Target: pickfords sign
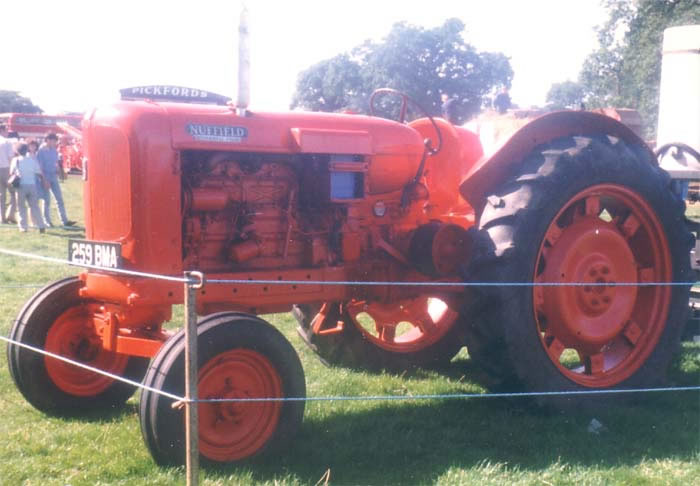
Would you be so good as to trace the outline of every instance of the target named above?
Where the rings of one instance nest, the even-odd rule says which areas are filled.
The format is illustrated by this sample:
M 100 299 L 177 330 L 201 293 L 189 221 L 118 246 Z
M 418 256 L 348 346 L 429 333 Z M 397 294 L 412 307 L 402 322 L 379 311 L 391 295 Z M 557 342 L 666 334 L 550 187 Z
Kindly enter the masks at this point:
M 120 90 L 121 99 L 126 100 L 136 100 L 145 99 L 157 101 L 171 101 L 191 103 L 226 104 L 230 101 L 230 98 L 203 90 L 178 86 L 164 85 L 150 85 L 127 88 Z

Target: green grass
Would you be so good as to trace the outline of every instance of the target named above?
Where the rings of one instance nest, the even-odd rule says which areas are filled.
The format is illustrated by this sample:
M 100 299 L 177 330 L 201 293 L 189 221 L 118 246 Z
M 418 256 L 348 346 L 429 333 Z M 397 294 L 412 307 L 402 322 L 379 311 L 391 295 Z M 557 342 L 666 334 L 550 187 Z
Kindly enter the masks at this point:
M 640 395 L 636 404 L 620 405 L 596 412 L 545 413 L 522 400 L 486 399 L 461 400 L 308 402 L 301 432 L 287 452 L 241 465 L 202 470 L 202 485 L 254 484 L 315 485 L 330 470 L 330 484 L 440 484 L 451 485 L 474 484 L 667 484 L 688 485 L 700 478 L 700 392 L 676 392 Z M 183 468 L 157 468 L 142 441 L 137 416 L 137 395 L 122 410 L 73 418 L 50 417 L 36 411 L 18 393 L 9 375 L 4 349 L 0 354 L 0 485 L 89 485 L 112 484 L 165 485 L 185 483 Z M 282 330 L 299 352 L 305 371 L 309 396 L 438 394 L 485 392 L 489 389 L 463 352 L 447 370 L 392 374 L 374 374 L 323 367 L 295 334 L 292 319 L 287 315 L 266 316 Z M 0 227 L 0 247 L 65 258 L 68 236 L 82 237 L 81 230 L 50 229 L 44 236 L 35 231 L 21 235 L 14 226 Z M 77 272 L 72 268 L 0 255 L 0 285 L 27 283 L 43 284 Z M 669 376 L 674 385 L 700 385 L 700 345 L 685 344 Z M 5 336 L 17 311 L 35 289 L 2 287 L 0 294 L 0 333 Z M 72 177 L 65 185 L 69 216 L 82 224 L 79 178 Z M 607 429 L 597 436 L 586 431 L 592 417 L 602 422 Z

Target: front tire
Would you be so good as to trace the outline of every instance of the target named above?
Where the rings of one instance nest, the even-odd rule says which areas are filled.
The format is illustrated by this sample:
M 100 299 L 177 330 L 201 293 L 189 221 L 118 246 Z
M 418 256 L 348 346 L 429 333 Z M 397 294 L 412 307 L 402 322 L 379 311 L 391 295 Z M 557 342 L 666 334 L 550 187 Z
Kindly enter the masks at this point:
M 687 308 L 689 286 L 647 285 L 656 282 L 687 282 L 691 280 L 688 256 L 690 237 L 683 221 L 684 203 L 671 192 L 668 178 L 643 152 L 616 139 L 576 137 L 556 141 L 528 155 L 515 175 L 490 196 L 479 219 L 480 251 L 476 254 L 467 270 L 472 281 L 498 281 L 505 285 L 478 289 L 475 326 L 470 332 L 477 356 L 485 357 L 487 371 L 497 371 L 504 380 L 518 379 L 527 389 L 537 391 L 575 391 L 595 389 L 648 387 L 660 384 L 678 346 Z M 535 286 L 508 286 L 509 282 L 533 282 Z M 568 402 L 562 397 L 546 400 L 560 406 Z M 639 285 L 616 286 L 628 282 Z
M 199 448 L 202 459 L 214 463 L 227 463 L 241 461 L 254 456 L 282 448 L 296 433 L 302 422 L 306 392 L 303 370 L 294 348 L 277 329 L 258 317 L 235 313 L 220 313 L 205 317 L 198 324 L 198 398 L 295 398 L 289 401 L 200 403 L 199 408 Z M 156 462 L 163 465 L 185 464 L 185 433 L 184 410 L 172 409 L 172 399 L 144 388 L 141 394 L 139 413 L 143 437 Z M 169 339 L 155 357 L 144 381 L 146 386 L 184 397 L 185 337 L 184 331 L 180 331 Z
M 77 277 L 70 277 L 50 284 L 37 292 L 22 308 L 10 332 L 11 339 L 138 382 L 144 377 L 149 360 L 141 357 L 133 357 L 104 350 L 101 345 L 100 337 L 95 334 L 92 322 L 93 313 L 100 304 L 80 298 L 78 292 L 82 284 Z M 38 353 L 26 348 L 10 344 L 7 348 L 8 364 L 12 378 L 21 393 L 35 408 L 48 413 L 69 413 L 77 410 L 96 410 L 121 406 L 133 394 L 135 387 L 108 377 Z

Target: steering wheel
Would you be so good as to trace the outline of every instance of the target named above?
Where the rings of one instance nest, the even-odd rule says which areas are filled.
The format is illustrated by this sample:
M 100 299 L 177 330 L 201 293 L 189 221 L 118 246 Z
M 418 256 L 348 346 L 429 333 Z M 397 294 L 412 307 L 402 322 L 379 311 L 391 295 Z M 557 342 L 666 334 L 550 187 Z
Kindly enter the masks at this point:
M 433 148 L 431 140 L 427 137 L 425 140 L 426 149 L 430 155 L 436 155 L 441 149 L 443 144 L 443 140 L 441 132 L 437 124 L 431 115 L 419 104 L 413 99 L 406 94 L 397 90 L 389 88 L 376 89 L 370 96 L 369 105 L 369 111 L 371 116 L 377 116 L 375 101 L 378 95 L 384 95 L 389 94 L 401 97 L 401 105 L 398 122 L 402 123 L 406 123 L 406 115 L 409 102 L 418 108 L 419 112 L 425 116 L 431 123 L 436 132 L 438 140 L 437 148 Z

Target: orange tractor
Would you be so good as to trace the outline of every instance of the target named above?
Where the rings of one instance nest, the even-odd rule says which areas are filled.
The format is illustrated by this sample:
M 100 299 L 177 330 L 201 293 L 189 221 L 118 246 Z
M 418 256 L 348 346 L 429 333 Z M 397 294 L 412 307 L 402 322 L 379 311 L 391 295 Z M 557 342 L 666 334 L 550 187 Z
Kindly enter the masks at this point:
M 145 383 L 139 410 L 145 442 L 158 463 L 180 463 L 185 456 L 183 412 L 155 390 L 184 394 L 184 335 L 163 330 L 173 305 L 184 303 L 182 283 L 109 272 L 115 268 L 178 276 L 189 270 L 202 271 L 210 282 L 197 292 L 200 398 L 304 398 L 304 373 L 295 350 L 280 332 L 257 315 L 291 310 L 300 322 L 300 334 L 328 363 L 389 369 L 445 363 L 466 343 L 471 357 L 493 373 L 520 381 L 530 391 L 572 391 L 653 386 L 661 381 L 677 346 L 688 306 L 688 286 L 653 284 L 689 281 L 691 236 L 684 223 L 684 203 L 644 142 L 621 123 L 596 113 L 556 112 L 528 123 L 487 156 L 474 133 L 429 115 L 408 123 L 361 115 L 310 113 L 265 113 L 233 108 L 211 93 L 171 86 L 126 89 L 124 100 L 86 115 L 82 132 L 88 163 L 84 193 L 86 240 L 70 241 L 69 258 L 94 267 L 43 288 L 22 307 L 10 338 Z M 250 403 L 212 402 L 199 404 L 201 456 L 212 462 L 235 462 L 278 447 L 289 440 L 302 421 L 303 400 Z M 33 406 L 48 413 L 116 406 L 128 400 L 133 387 L 12 344 L 8 346 L 9 367 L 18 389 Z M 166 95 L 198 103 L 162 100 Z

